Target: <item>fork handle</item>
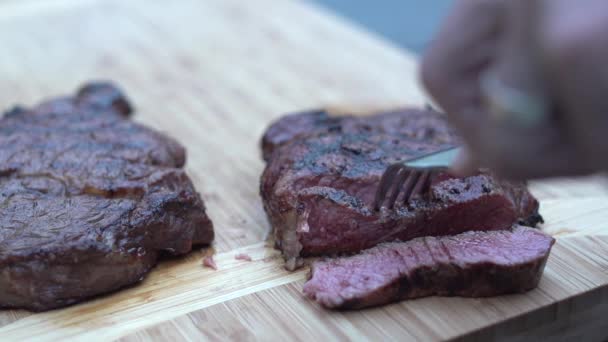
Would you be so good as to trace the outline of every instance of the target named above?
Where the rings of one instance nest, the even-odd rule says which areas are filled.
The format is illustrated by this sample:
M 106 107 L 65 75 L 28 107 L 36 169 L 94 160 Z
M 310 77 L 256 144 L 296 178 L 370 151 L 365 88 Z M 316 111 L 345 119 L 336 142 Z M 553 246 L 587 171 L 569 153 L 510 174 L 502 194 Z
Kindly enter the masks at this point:
M 460 152 L 460 147 L 452 147 L 450 148 L 444 149 L 436 152 L 412 159 L 405 162 L 405 166 L 416 168 L 440 168 L 447 167 L 451 166 L 453 162 Z

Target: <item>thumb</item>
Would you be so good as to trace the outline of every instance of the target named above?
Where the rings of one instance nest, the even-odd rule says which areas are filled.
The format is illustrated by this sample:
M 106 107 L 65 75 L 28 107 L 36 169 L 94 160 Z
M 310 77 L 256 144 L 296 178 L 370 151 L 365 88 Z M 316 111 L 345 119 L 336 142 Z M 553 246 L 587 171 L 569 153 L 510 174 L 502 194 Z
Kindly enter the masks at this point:
M 479 168 L 478 163 L 471 153 L 470 149 L 465 146 L 463 146 L 455 159 L 450 167 L 450 172 L 459 177 L 464 177 L 474 175 L 476 174 Z

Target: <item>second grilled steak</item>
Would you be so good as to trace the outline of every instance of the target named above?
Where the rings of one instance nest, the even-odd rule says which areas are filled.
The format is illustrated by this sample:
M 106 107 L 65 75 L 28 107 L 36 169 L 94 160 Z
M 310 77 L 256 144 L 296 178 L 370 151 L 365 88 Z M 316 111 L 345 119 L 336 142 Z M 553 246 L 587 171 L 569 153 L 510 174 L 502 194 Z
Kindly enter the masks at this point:
M 21 308 L 39 311 L 61 307 L 138 282 L 153 266 L 162 252 L 177 255 L 189 252 L 194 244 L 209 244 L 214 238 L 213 226 L 206 213 L 204 204 L 184 170 L 185 150 L 179 143 L 166 136 L 129 120 L 131 108 L 125 96 L 113 85 L 104 82 L 85 85 L 75 96 L 53 99 L 31 109 L 17 108 L 7 113 L 0 121 L 0 284 L 0 307 Z
M 300 256 L 324 255 L 356 252 L 387 241 L 412 239 L 420 236 L 457 234 L 469 230 L 496 230 L 507 229 L 517 222 L 533 226 L 541 219 L 538 213 L 538 203 L 527 190 L 525 184 L 500 181 L 487 172 L 463 179 L 440 173 L 434 180 L 429 192 L 407 204 L 400 204 L 393 210 L 374 211 L 372 205 L 376 189 L 383 171 L 391 164 L 457 144 L 457 138 L 449 129 L 444 115 L 431 110 L 405 109 L 363 117 L 343 116 L 333 118 L 323 111 L 307 112 L 286 116 L 273 124 L 263 138 L 262 145 L 267 164 L 261 180 L 261 191 L 265 208 L 274 229 L 276 244 L 283 252 L 288 270 L 300 266 Z

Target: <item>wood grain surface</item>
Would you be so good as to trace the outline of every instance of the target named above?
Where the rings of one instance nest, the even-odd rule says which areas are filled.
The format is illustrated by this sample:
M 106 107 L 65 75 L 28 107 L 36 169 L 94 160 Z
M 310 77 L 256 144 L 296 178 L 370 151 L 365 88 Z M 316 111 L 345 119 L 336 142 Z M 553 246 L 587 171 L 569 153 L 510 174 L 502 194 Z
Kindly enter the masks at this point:
M 0 0 L 0 41 L 4 50 L 0 57 L 0 109 L 17 103 L 32 104 L 45 97 L 69 93 L 87 79 L 111 79 L 123 87 L 139 110 L 136 119 L 178 138 L 188 149 L 187 170 L 206 202 L 218 235 L 212 249 L 195 251 L 186 257 L 164 261 L 139 285 L 70 308 L 37 314 L 21 311 L 0 311 L 0 341 L 39 340 L 237 340 L 366 340 L 521 339 L 542 336 L 596 340 L 606 337 L 608 304 L 608 191 L 603 177 L 546 181 L 532 184 L 533 191 L 541 200 L 541 210 L 547 221 L 543 229 L 558 238 L 539 288 L 526 294 L 480 299 L 431 297 L 358 312 L 328 312 L 304 299 L 300 292 L 307 270 L 291 273 L 284 271 L 280 257 L 267 240 L 270 231 L 258 193 L 259 176 L 263 167 L 257 142 L 269 122 L 286 112 L 323 106 L 365 109 L 424 104 L 427 100 L 417 84 L 415 59 L 411 55 L 305 2 L 281 0 L 182 0 L 178 1 L 114 0 Z M 201 267 L 202 256 L 214 252 L 219 271 Z M 250 262 L 234 259 L 237 253 L 247 253 L 254 259 Z

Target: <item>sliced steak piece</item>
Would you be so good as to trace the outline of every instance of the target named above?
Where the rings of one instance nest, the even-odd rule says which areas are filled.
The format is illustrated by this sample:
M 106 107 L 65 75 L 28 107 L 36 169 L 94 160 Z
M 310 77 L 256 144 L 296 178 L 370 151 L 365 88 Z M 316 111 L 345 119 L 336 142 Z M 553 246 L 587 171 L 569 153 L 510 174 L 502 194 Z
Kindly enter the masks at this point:
M 533 226 L 542 218 L 538 215 L 538 203 L 527 190 L 525 184 L 499 181 L 486 171 L 481 171 L 478 175 L 462 179 L 445 174 L 438 175 L 433 181 L 429 192 L 406 204 L 401 202 L 392 210 L 374 211 L 372 207 L 375 194 L 381 175 L 390 164 L 454 145 L 458 141 L 448 127 L 444 115 L 431 110 L 404 109 L 365 117 L 342 116 L 333 118 L 322 112 L 301 113 L 284 117 L 270 127 L 264 137 L 262 143 L 268 163 L 261 180 L 261 193 L 266 211 L 274 229 L 276 245 L 283 251 L 287 268 L 293 270 L 301 264 L 300 256 L 307 256 L 357 252 L 383 242 L 398 240 L 403 241 L 422 236 L 456 234 L 468 230 L 507 229 L 518 221 Z M 285 127 L 300 127 L 292 130 L 284 130 Z
M 304 294 L 328 308 L 343 309 L 361 308 L 384 304 L 400 300 L 436 295 L 447 296 L 482 297 L 524 292 L 536 287 L 540 279 L 554 239 L 535 229 L 524 227 L 516 227 L 510 231 L 472 231 L 453 236 L 417 238 L 407 242 L 385 243 L 354 256 L 313 263 L 311 271 L 311 278 L 304 286 Z
M 138 282 L 153 266 L 162 252 L 177 255 L 189 252 L 194 244 L 210 244 L 214 236 L 212 223 L 206 214 L 203 202 L 183 169 L 185 158 L 185 149 L 171 138 L 129 120 L 131 107 L 123 94 L 114 86 L 104 83 L 91 83 L 82 88 L 76 96 L 53 99 L 31 109 L 18 107 L 6 113 L 0 121 L 0 278 L 0 307 L 29 309 L 39 311 L 61 307 Z

